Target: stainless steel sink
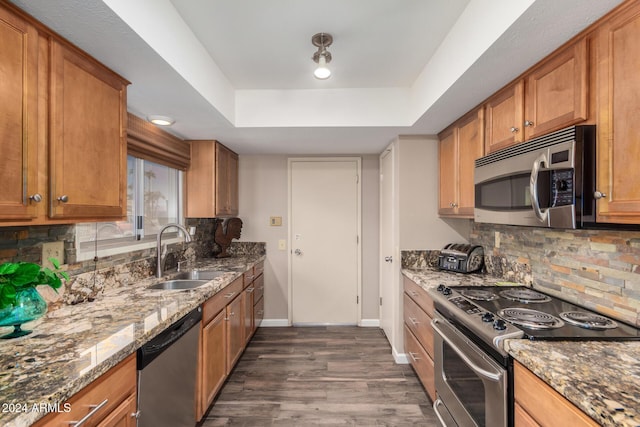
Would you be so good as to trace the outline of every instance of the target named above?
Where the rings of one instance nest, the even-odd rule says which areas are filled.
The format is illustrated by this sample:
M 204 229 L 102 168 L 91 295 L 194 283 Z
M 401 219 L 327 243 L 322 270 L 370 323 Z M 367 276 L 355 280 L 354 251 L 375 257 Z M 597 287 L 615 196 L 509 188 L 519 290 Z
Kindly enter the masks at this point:
M 200 279 L 201 280 L 191 279 L 174 279 L 170 280 L 164 281 L 148 287 L 147 289 L 154 290 L 186 290 L 195 289 L 205 284 L 210 280 L 206 280 Z
M 194 270 L 188 271 L 181 272 L 175 275 L 174 278 L 177 279 L 206 280 L 207 281 L 212 280 L 225 274 L 225 271 L 201 270 Z

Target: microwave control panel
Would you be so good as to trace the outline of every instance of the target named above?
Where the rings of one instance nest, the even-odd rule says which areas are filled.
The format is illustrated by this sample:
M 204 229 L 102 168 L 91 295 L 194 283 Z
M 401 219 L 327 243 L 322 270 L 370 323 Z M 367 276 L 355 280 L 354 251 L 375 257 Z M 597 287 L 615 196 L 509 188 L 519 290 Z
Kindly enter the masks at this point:
M 574 202 L 574 169 L 560 169 L 558 170 L 553 170 L 551 174 L 551 193 L 552 197 L 551 204 L 552 207 L 568 205 L 572 205 Z

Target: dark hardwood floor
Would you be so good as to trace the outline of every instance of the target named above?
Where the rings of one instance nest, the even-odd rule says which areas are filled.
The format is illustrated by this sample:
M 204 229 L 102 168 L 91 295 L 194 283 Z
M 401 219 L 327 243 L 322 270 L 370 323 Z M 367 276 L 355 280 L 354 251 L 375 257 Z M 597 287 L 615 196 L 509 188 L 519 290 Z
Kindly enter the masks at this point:
M 437 422 L 429 400 L 410 365 L 398 365 L 394 363 L 389 344 L 380 329 L 337 326 L 322 327 L 263 328 L 259 329 L 202 422 L 200 427 L 229 426 L 302 426 L 325 425 L 375 426 L 436 426 Z

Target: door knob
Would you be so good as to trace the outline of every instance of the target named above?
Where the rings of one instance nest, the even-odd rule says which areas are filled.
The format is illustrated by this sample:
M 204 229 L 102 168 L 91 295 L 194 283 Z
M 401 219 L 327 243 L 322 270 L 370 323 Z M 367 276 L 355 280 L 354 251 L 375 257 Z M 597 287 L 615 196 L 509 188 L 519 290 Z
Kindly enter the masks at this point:
M 392 262 L 393 258 L 392 260 L 392 256 L 388 256 L 384 258 L 385 262 Z
M 299 249 L 295 249 L 294 254 L 299 256 L 302 255 L 302 251 Z
M 606 193 L 603 193 L 599 191 L 595 191 L 594 194 L 594 198 L 597 200 L 606 197 Z

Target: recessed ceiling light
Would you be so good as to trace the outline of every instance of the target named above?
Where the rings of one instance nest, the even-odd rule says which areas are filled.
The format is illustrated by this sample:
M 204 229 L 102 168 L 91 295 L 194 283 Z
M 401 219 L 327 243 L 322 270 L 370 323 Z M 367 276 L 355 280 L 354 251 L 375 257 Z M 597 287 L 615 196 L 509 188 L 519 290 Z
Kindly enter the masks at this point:
M 171 126 L 175 121 L 176 120 L 172 118 L 167 116 L 157 115 L 149 115 L 148 117 L 147 115 L 147 120 L 152 123 L 159 126 Z

